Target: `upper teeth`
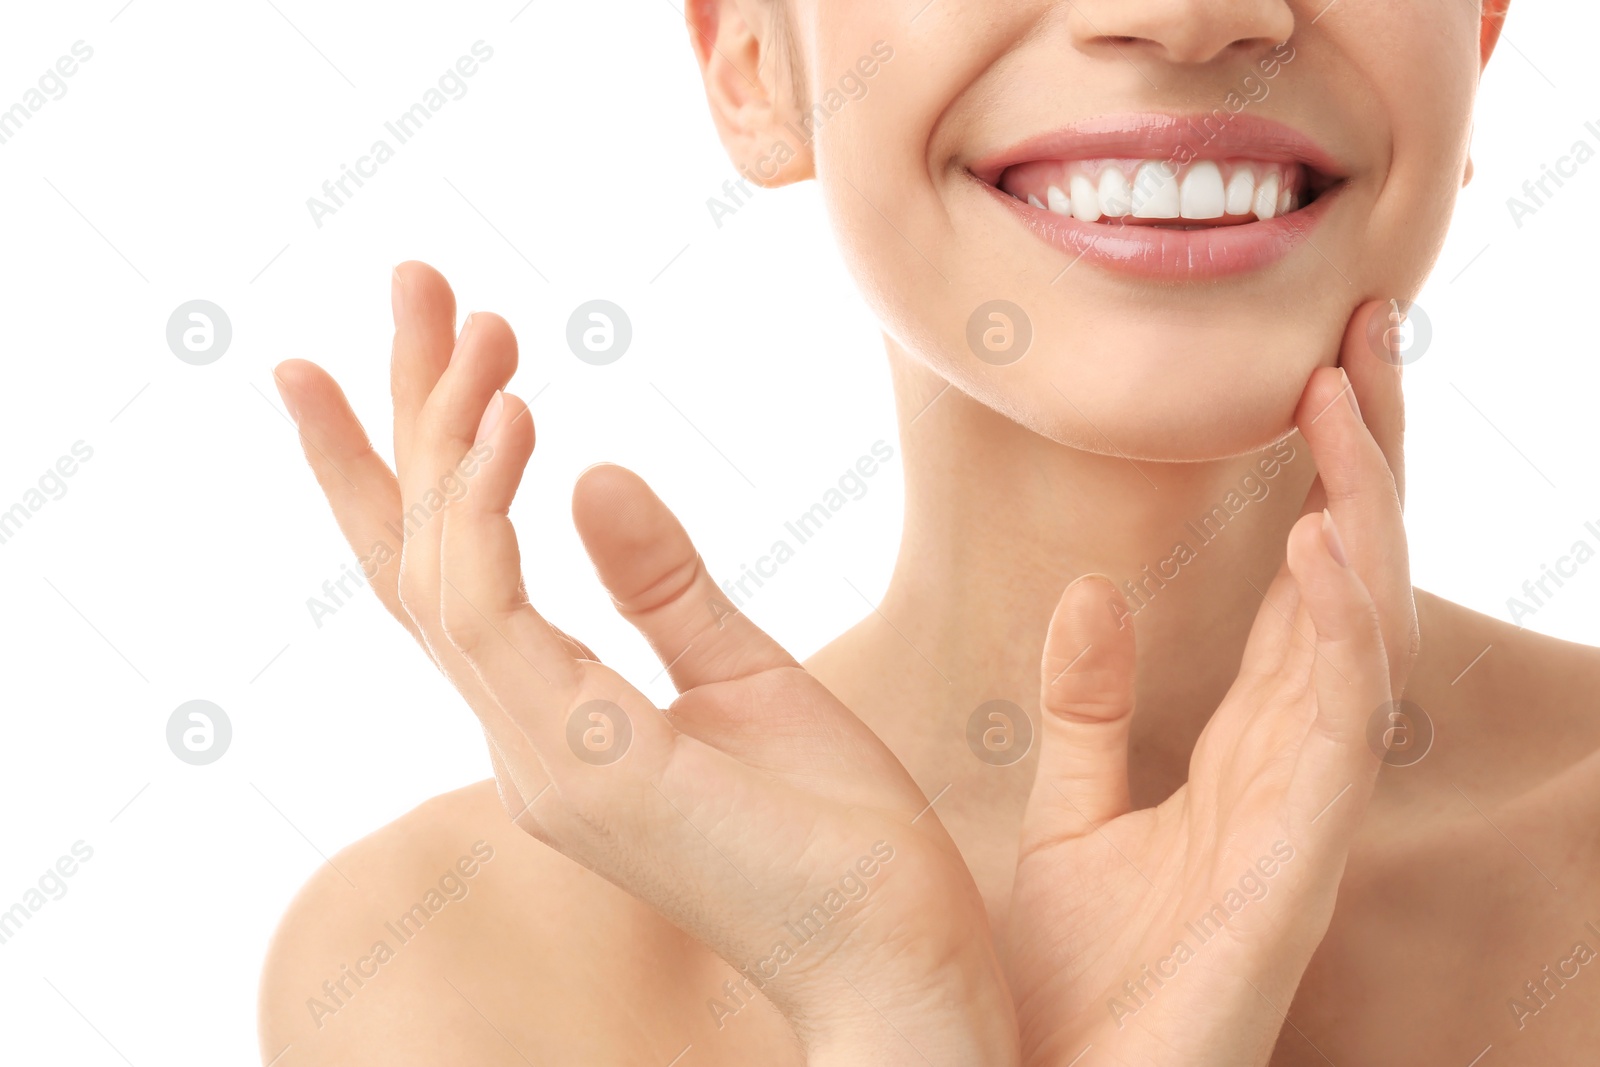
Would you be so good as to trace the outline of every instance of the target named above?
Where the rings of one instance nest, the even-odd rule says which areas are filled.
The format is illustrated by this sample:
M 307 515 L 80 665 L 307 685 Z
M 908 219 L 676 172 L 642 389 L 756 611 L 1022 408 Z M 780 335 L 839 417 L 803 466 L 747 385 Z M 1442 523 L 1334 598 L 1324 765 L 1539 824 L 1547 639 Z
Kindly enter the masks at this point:
M 1241 160 L 1222 163 L 1206 159 L 1180 167 L 1166 161 L 1084 160 L 1079 161 L 1026 164 L 1014 180 L 1009 174 L 1003 185 L 1015 194 L 1018 184 L 1042 189 L 1043 195 L 1029 191 L 1026 198 L 1035 207 L 1088 222 L 1121 217 L 1200 220 L 1253 214 L 1263 221 L 1299 207 L 1301 169 L 1295 164 Z

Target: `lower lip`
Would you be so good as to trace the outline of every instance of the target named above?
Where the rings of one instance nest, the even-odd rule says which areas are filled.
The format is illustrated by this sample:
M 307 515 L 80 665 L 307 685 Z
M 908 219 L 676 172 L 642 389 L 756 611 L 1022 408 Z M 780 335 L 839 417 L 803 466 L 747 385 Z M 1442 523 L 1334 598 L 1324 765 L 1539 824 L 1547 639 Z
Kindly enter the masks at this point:
M 1044 242 L 1078 260 L 1082 259 L 1124 274 L 1173 281 L 1208 279 L 1256 271 L 1279 261 L 1302 244 L 1326 214 L 1342 186 L 1327 189 L 1305 208 L 1268 220 L 1196 230 L 1179 230 L 1147 225 L 1106 225 L 1086 222 L 1032 206 L 986 183 L 981 183 Z

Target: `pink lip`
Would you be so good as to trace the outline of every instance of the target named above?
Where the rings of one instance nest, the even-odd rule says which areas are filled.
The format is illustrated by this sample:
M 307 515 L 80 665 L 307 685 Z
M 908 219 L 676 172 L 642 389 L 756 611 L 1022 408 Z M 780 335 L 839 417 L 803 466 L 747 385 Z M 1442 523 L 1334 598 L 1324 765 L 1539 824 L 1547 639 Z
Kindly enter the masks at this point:
M 1077 259 L 1082 258 L 1123 273 L 1168 280 L 1197 280 L 1247 272 L 1278 262 L 1299 246 L 1326 215 L 1342 188 L 1342 166 L 1318 145 L 1284 124 L 1241 113 L 1222 126 L 1201 126 L 1201 118 L 1167 115 L 1121 115 L 1091 121 L 1032 139 L 972 164 L 968 169 L 1040 239 Z M 1305 208 L 1270 220 L 1196 230 L 1085 222 L 1033 207 L 996 187 L 1005 168 L 1030 161 L 1099 158 L 1175 159 L 1180 162 L 1234 157 L 1300 163 L 1334 183 Z
M 967 168 L 978 178 L 993 186 L 1006 168 L 1024 162 L 1053 159 L 1116 158 L 1171 159 L 1183 152 L 1181 160 L 1238 157 L 1300 163 L 1329 177 L 1342 177 L 1341 165 L 1316 143 L 1285 124 L 1240 112 L 1219 126 L 1210 116 L 1179 116 L 1164 114 L 1107 116 L 1041 135 L 973 163 Z
M 1329 190 L 1303 209 L 1269 220 L 1197 230 L 1176 230 L 1143 225 L 1111 225 L 1084 222 L 1033 207 L 992 186 L 985 186 L 991 194 L 1020 217 L 1026 226 L 1047 243 L 1077 259 L 1084 258 L 1115 270 L 1146 277 L 1180 280 L 1236 274 L 1259 269 L 1282 259 L 1298 246 L 1325 215 L 1338 194 L 1339 186 Z

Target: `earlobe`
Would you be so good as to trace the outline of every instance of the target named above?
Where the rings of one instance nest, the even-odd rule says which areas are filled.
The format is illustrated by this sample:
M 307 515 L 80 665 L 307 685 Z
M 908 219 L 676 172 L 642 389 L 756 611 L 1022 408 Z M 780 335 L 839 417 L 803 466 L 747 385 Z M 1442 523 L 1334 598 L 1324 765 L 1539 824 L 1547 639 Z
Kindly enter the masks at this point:
M 813 177 L 815 168 L 810 142 L 793 136 L 799 111 L 787 37 L 778 21 L 786 16 L 772 0 L 693 0 L 685 6 L 686 21 L 705 86 L 707 101 L 721 141 L 739 173 L 750 182 L 770 189 Z

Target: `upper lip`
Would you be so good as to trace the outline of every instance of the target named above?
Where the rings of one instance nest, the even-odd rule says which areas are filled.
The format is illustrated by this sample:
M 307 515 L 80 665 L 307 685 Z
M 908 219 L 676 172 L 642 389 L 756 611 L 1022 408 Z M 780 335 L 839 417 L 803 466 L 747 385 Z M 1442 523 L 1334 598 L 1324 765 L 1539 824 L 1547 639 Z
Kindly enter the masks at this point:
M 1033 137 L 969 164 L 968 170 L 982 181 L 995 186 L 1006 168 L 1033 161 L 1119 158 L 1180 161 L 1237 158 L 1299 163 L 1326 179 L 1344 178 L 1343 167 L 1329 152 L 1306 135 L 1278 121 L 1243 112 L 1223 112 L 1224 119 L 1213 113 L 1179 114 L 1119 114 L 1092 119 Z

